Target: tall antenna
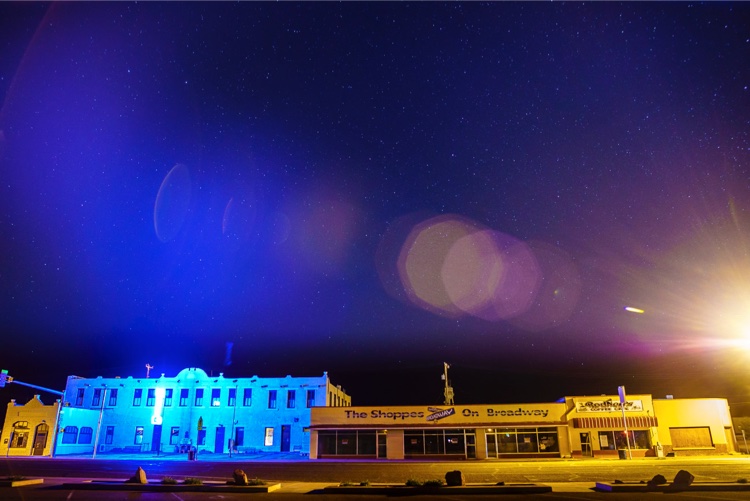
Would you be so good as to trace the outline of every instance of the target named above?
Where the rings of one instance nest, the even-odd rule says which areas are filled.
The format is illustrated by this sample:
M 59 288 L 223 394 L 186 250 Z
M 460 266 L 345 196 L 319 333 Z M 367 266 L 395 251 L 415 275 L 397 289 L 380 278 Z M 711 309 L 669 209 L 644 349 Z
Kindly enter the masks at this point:
M 448 370 L 450 367 L 448 363 L 444 362 L 444 372 L 441 378 L 445 381 L 444 396 L 444 405 L 454 405 L 454 391 L 449 381 L 448 376 Z
M 147 370 L 146 378 L 149 378 L 150 372 L 150 370 L 154 368 L 154 367 L 147 363 L 145 366 Z

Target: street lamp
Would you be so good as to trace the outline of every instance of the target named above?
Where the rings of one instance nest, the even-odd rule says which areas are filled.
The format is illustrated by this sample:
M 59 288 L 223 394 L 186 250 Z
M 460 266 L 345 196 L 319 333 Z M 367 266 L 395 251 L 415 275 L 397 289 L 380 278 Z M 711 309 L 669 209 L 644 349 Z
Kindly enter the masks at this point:
M 103 417 L 104 404 L 106 399 L 107 390 L 108 388 L 106 384 L 102 384 L 103 388 L 103 392 L 101 400 L 100 411 L 98 420 L 93 452 L 92 459 L 95 459 L 96 457 L 100 435 L 100 433 Z

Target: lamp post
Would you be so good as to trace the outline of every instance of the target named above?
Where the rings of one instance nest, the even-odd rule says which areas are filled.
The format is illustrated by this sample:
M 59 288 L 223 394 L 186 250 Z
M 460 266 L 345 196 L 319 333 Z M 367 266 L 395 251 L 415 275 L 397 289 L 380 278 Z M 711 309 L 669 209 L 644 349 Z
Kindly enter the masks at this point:
M 229 457 L 232 458 L 233 450 L 235 443 L 235 427 L 237 423 L 236 418 L 236 411 L 238 395 L 238 386 L 236 385 L 234 389 L 235 391 L 234 395 L 233 408 L 233 414 L 232 421 L 231 434 L 229 442 L 230 447 L 229 448 Z
M 454 392 L 452 387 L 449 383 L 448 374 L 449 364 L 444 361 L 444 372 L 441 378 L 445 381 L 444 396 L 444 405 L 454 405 Z
M 92 458 L 95 460 L 100 436 L 100 432 L 103 418 L 104 403 L 106 398 L 107 390 L 108 389 L 106 385 L 102 385 L 103 389 L 101 401 L 100 410 L 97 426 L 96 434 L 94 442 L 94 448 Z
M 625 404 L 626 400 L 625 387 L 623 386 L 619 386 L 618 391 L 621 409 L 624 428 L 625 432 L 627 449 L 628 453 L 628 458 L 632 460 L 632 453 L 630 445 L 629 437 L 629 433 L 625 413 Z

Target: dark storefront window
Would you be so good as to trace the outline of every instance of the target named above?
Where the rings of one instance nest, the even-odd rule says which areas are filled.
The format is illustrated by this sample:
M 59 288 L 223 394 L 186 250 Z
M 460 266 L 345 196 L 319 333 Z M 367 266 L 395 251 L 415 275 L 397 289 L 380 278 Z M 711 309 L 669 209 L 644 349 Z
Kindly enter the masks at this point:
M 599 444 L 601 450 L 627 449 L 628 445 L 624 431 L 599 431 Z M 646 430 L 629 430 L 630 449 L 648 449 L 651 447 L 649 441 L 649 432 Z
M 406 456 L 415 455 L 443 455 L 447 454 L 466 455 L 466 432 L 462 429 L 454 430 L 407 430 L 404 434 L 404 452 Z
M 362 456 L 376 456 L 376 432 L 373 430 L 342 430 L 340 431 L 320 431 L 318 434 L 318 456 L 325 456 L 342 455 L 351 456 L 357 455 Z
M 497 457 L 507 454 L 534 454 L 559 453 L 559 445 L 557 432 L 557 428 L 501 428 L 488 430 L 486 434 L 488 457 Z

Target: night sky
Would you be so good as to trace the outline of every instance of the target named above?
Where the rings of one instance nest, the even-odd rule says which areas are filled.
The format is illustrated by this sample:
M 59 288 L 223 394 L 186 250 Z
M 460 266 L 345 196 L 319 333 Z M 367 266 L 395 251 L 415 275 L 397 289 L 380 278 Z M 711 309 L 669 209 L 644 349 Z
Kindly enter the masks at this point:
M 443 361 L 448 362 L 458 404 L 549 402 L 565 395 L 615 394 L 618 386 L 659 397 L 724 397 L 736 410 L 750 399 L 750 4 L 742 3 L 180 3 L 1 3 L 0 17 L 0 365 L 21 381 L 61 389 L 67 375 L 145 377 L 147 363 L 169 376 L 193 366 L 235 377 L 328 374 L 351 394 L 355 405 L 441 404 Z M 0 404 L 35 393 L 14 385 L 0 391 Z

